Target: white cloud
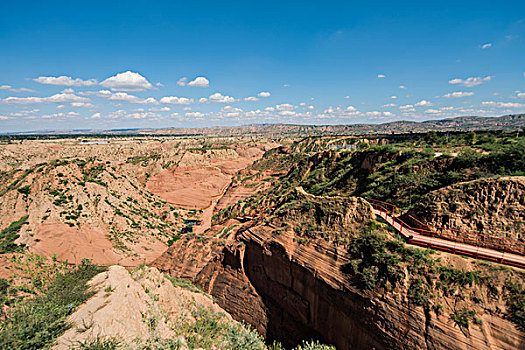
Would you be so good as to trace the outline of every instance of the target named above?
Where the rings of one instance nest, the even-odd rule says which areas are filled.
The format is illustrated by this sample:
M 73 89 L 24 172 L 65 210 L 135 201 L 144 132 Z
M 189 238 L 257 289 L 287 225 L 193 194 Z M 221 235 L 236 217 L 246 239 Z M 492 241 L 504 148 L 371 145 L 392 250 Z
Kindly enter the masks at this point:
M 418 102 L 415 105 L 415 106 L 420 107 L 430 107 L 434 105 L 430 102 L 426 100 L 422 100 Z
M 204 77 L 196 77 L 194 80 L 187 83 L 187 86 L 202 87 L 209 87 L 209 80 Z
M 70 77 L 66 76 L 60 76 L 56 77 L 50 76 L 42 76 L 32 80 L 41 84 L 51 85 L 66 86 L 90 86 L 97 85 L 98 81 L 94 79 L 84 80 L 78 78 L 74 79 Z
M 113 91 L 142 91 L 153 87 L 151 83 L 147 81 L 147 79 L 138 73 L 129 71 L 125 71 L 127 72 L 120 73 L 114 76 L 107 78 L 99 84 L 104 87 L 109 88 Z
M 215 93 L 210 96 L 209 97 L 209 102 L 220 103 L 230 103 L 235 102 L 235 99 L 233 97 L 229 96 L 222 95 L 221 93 Z
M 172 110 L 168 107 L 153 107 L 148 109 L 150 110 L 148 111 L 157 112 L 166 112 Z
M 183 77 L 181 78 L 177 81 L 177 85 L 181 86 L 185 86 L 187 83 L 187 77 Z
M 203 97 L 199 99 L 198 102 L 199 103 L 204 103 L 208 101 L 208 99 Z
M 443 96 L 443 97 L 448 98 L 460 98 L 464 97 L 473 96 L 474 94 L 474 92 L 451 92 L 453 93 L 448 93 L 444 95 Z
M 483 44 L 481 47 L 481 49 L 486 49 L 492 47 L 492 43 L 485 43 L 487 44 Z
M 93 108 L 96 106 L 92 104 L 91 103 L 79 102 L 74 102 L 70 104 L 72 107 L 83 108 Z
M 384 78 L 387 77 L 383 74 L 378 74 L 377 77 L 380 78 Z
M 265 111 L 271 112 L 275 111 L 275 108 L 273 107 L 267 107 L 266 106 Z
M 394 115 L 393 113 L 389 112 L 383 112 L 383 115 L 387 117 L 393 117 Z
M 409 104 L 405 105 L 399 107 L 400 110 L 409 111 L 415 111 L 414 106 Z
M 64 105 L 59 105 L 55 108 L 58 109 L 62 109 L 66 106 Z
M 84 95 L 94 95 L 106 99 L 113 101 L 121 101 L 130 103 L 143 104 L 150 104 L 155 105 L 159 103 L 155 99 L 151 97 L 147 98 L 141 98 L 134 95 L 129 94 L 125 92 L 119 92 L 113 93 L 108 90 L 100 90 L 98 91 L 93 91 L 79 92 L 79 94 Z
M 61 112 L 59 113 L 43 115 L 42 114 L 41 118 L 48 119 L 58 118 L 75 117 L 81 115 L 75 112 L 61 113 Z
M 0 120 L 5 120 L 10 119 L 6 116 L 0 115 Z
M 239 117 L 243 111 L 242 109 L 233 107 L 231 106 L 226 106 L 222 108 L 221 111 L 222 116 L 231 118 L 235 117 Z
M 468 87 L 471 87 L 483 84 L 483 83 L 491 80 L 493 76 L 487 76 L 483 78 L 479 77 L 471 77 L 464 79 L 462 79 L 456 78 L 449 81 L 449 84 L 457 84 Z
M 525 104 L 520 103 L 504 102 L 484 101 L 481 104 L 481 106 L 486 107 L 491 107 L 504 109 L 502 108 L 524 108 Z
M 8 90 L 12 92 L 35 92 L 34 90 L 26 88 L 20 88 L 16 89 L 9 85 L 1 85 L 0 88 L 0 90 Z
M 396 107 L 398 105 L 394 103 L 388 103 L 390 104 L 386 104 L 381 107 L 386 108 Z
M 200 118 L 198 117 L 203 117 L 206 115 L 200 112 L 189 112 L 184 114 L 186 115 L 184 116 L 189 117 L 195 117 Z
M 165 96 L 167 97 L 163 97 L 160 99 L 160 103 L 178 105 L 187 105 L 193 103 L 194 101 L 195 100 L 183 97 L 169 96 Z
M 249 96 L 249 97 L 244 98 L 244 101 L 256 101 L 260 100 L 258 98 L 253 96 Z
M 95 113 L 89 118 L 93 119 L 97 119 L 101 118 L 101 113 L 97 113 L 99 112 Z
M 397 99 L 398 97 L 394 95 L 389 98 L 393 99 Z
M 91 102 L 88 98 L 78 96 L 74 94 L 67 94 L 61 93 L 46 97 L 8 97 L 4 99 L 0 99 L 0 104 L 7 104 L 26 105 L 35 104 L 58 103 L 86 102 Z
M 62 89 L 61 93 L 72 93 L 70 94 L 74 93 L 74 90 L 72 88 L 67 88 L 63 90 Z
M 402 85 L 400 85 L 399 88 L 402 89 L 406 89 L 406 86 Z
M 259 97 L 270 97 L 271 95 L 271 93 L 269 92 L 262 91 L 264 92 L 260 92 L 256 95 Z
M 284 104 L 276 105 L 275 109 L 276 108 L 279 111 L 290 111 L 296 109 L 297 107 L 291 104 L 285 103 Z
M 348 95 L 343 98 L 348 99 L 351 97 Z
M 279 112 L 279 115 L 284 116 L 293 116 L 297 113 L 296 112 L 287 110 L 284 110 Z

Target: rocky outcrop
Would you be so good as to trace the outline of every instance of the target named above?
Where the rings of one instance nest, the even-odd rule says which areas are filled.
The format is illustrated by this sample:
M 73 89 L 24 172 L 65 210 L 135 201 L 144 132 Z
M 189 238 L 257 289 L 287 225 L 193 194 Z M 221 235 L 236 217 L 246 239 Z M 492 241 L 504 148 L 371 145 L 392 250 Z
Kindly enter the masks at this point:
M 195 277 L 195 282 L 215 297 L 218 303 L 237 320 L 249 323 L 270 341 L 277 340 L 288 346 L 295 345 L 304 339 L 316 338 L 324 342 L 334 344 L 339 349 L 509 349 L 525 347 L 525 334 L 506 318 L 501 295 L 478 308 L 479 324 L 473 325 L 466 331 L 450 318 L 453 311 L 472 305 L 472 301 L 452 297 L 438 302 L 445 307 L 439 315 L 427 306 L 416 306 L 407 301 L 408 277 L 394 290 L 379 289 L 365 292 L 356 287 L 351 276 L 343 272 L 342 266 L 349 262 L 348 243 L 374 218 L 370 206 L 366 201 L 356 198 L 311 196 L 299 187 L 271 217 L 261 217 L 258 221 L 244 224 L 239 230 L 235 241 L 222 249 Z M 461 269 L 473 269 L 462 258 L 442 256 L 448 265 L 460 264 Z M 320 231 L 332 232 L 323 236 L 312 235 L 307 229 L 311 223 L 316 227 L 316 235 Z M 486 295 L 487 291 L 476 288 L 475 295 Z M 318 222 L 303 222 L 304 217 L 314 220 L 321 218 Z M 316 216 L 316 211 L 324 214 Z
M 486 178 L 474 181 L 459 183 L 428 193 L 407 213 L 429 225 L 466 231 L 518 241 L 525 242 L 525 176 L 515 176 L 513 177 Z M 405 215 L 406 220 L 410 222 L 410 217 Z
M 349 277 L 341 272 L 341 266 L 348 260 L 343 249 L 334 247 L 324 241 L 311 242 L 304 244 L 294 242 L 291 232 L 276 235 L 267 227 L 254 227 L 244 232 L 241 238 L 242 244 L 224 249 L 222 255 L 204 269 L 197 277 L 197 282 L 216 298 L 219 304 L 235 318 L 250 323 L 269 340 L 276 339 L 291 347 L 303 339 L 317 338 L 325 342 L 334 344 L 339 349 L 516 349 L 525 347 L 525 334 L 517 329 L 515 325 L 500 315 L 488 314 L 482 317 L 483 326 L 471 327 L 469 334 L 465 334 L 452 321 L 447 312 L 437 316 L 429 310 L 409 304 L 402 292 L 385 293 L 381 290 L 364 293 L 353 286 Z

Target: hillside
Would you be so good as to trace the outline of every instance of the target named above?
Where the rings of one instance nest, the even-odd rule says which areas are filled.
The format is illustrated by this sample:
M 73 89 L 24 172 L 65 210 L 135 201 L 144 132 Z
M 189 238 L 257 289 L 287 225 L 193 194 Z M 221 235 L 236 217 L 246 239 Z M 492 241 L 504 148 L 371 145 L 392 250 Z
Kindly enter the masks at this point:
M 429 131 L 446 132 L 463 132 L 473 130 L 479 131 L 484 130 L 493 130 L 514 131 L 525 127 L 525 115 L 521 114 L 492 117 L 468 116 L 422 121 L 398 121 L 375 124 L 325 125 L 268 124 L 256 124 L 240 126 L 221 126 L 202 128 L 177 128 L 155 129 L 85 130 L 32 131 L 13 133 L 8 134 L 13 136 L 50 135 L 91 135 L 95 134 L 101 136 L 146 135 L 169 135 L 192 136 L 224 137 L 248 135 L 255 135 L 271 137 L 291 135 L 301 136 L 330 135 L 355 135 L 405 133 L 425 133 Z

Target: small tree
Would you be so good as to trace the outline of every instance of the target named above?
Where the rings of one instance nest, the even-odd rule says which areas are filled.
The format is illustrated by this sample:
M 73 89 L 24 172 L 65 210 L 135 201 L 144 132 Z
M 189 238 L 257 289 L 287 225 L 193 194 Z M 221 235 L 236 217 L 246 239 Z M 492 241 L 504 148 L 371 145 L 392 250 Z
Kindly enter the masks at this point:
M 473 145 L 477 142 L 476 141 L 477 136 L 475 132 L 473 131 L 469 132 L 466 137 L 468 138 L 467 139 L 468 144 Z
M 437 133 L 434 131 L 430 131 L 425 135 L 424 139 L 426 143 L 430 144 L 434 144 L 437 142 L 438 138 Z

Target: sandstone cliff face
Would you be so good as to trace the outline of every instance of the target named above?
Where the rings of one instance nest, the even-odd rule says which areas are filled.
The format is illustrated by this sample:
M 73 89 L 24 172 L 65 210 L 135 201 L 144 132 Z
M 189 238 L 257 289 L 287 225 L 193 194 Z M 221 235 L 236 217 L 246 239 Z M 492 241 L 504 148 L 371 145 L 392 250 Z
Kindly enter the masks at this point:
M 520 176 L 510 177 L 490 178 L 456 184 L 429 193 L 408 213 L 429 225 L 438 226 L 477 233 L 525 242 L 525 176 Z
M 290 204 L 281 206 L 274 216 L 268 216 L 240 227 L 235 241 L 227 245 L 199 271 L 194 280 L 216 298 L 219 304 L 237 320 L 242 320 L 252 325 L 269 340 L 276 339 L 291 347 L 304 339 L 316 338 L 335 345 L 340 349 L 516 349 L 525 347 L 525 334 L 505 317 L 504 306 L 501 296 L 485 302 L 476 309 L 480 318 L 480 325 L 471 325 L 469 330 L 460 329 L 451 318 L 452 312 L 474 303 L 457 295 L 438 300 L 445 307 L 439 315 L 428 307 L 416 306 L 407 301 L 408 278 L 404 280 L 399 287 L 388 291 L 381 289 L 365 292 L 355 287 L 351 276 L 342 271 L 342 266 L 349 261 L 348 240 L 362 231 L 373 218 L 371 208 L 366 201 L 356 198 L 313 196 L 298 188 L 288 199 Z M 463 269 L 472 269 L 471 264 L 459 257 L 451 257 L 447 254 L 441 257 L 450 265 L 457 265 Z M 488 295 L 484 287 L 473 286 L 471 295 Z M 313 235 L 307 229 L 311 223 L 317 229 Z M 332 232 L 323 236 L 318 235 L 320 231 Z M 316 211 L 324 214 L 315 216 Z

